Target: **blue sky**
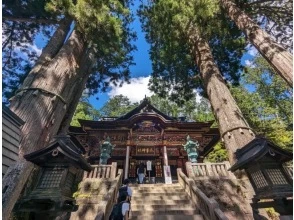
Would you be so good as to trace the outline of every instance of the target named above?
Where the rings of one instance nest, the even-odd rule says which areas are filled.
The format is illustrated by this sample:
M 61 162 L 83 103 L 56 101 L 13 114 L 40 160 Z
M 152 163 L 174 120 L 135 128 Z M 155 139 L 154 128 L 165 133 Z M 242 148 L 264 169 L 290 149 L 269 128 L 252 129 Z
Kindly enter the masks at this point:
M 126 96 L 133 102 L 138 102 L 142 100 L 146 96 L 144 95 L 151 96 L 152 92 L 148 90 L 148 83 L 150 75 L 152 71 L 151 61 L 150 61 L 148 52 L 151 46 L 145 41 L 145 35 L 142 31 L 140 22 L 138 16 L 135 16 L 135 21 L 130 25 L 137 34 L 137 39 L 134 43 L 137 47 L 137 51 L 133 52 L 134 61 L 135 65 L 131 66 L 131 84 L 124 83 L 123 87 L 118 87 L 110 86 L 109 90 L 105 93 L 101 93 L 89 98 L 90 103 L 97 109 L 101 108 L 107 101 L 111 97 L 117 95 L 122 94 Z M 250 61 L 257 53 L 256 49 L 252 47 L 248 48 L 248 53 L 245 53 L 241 61 L 243 65 L 251 65 Z M 35 41 L 36 44 L 33 49 L 40 53 L 41 53 L 41 48 L 45 47 L 45 41 L 42 37 L 42 35 L 38 35 Z M 135 5 L 131 8 L 135 15 L 140 3 L 139 1 L 135 1 Z M 98 96 L 98 100 L 96 99 Z
M 134 43 L 137 47 L 137 51 L 133 52 L 134 61 L 135 65 L 131 66 L 130 71 L 131 69 L 131 77 L 132 77 L 130 85 L 124 84 L 124 86 L 120 88 L 111 87 L 109 92 L 105 93 L 101 93 L 89 99 L 91 104 L 98 109 L 102 107 L 106 103 L 110 96 L 114 96 L 116 95 L 123 94 L 131 98 L 129 99 L 134 102 L 142 100 L 146 96 L 150 95 L 150 91 L 147 90 L 147 86 L 148 82 L 152 69 L 151 62 L 149 58 L 149 53 L 150 45 L 146 42 L 145 38 L 145 34 L 143 32 L 141 28 L 141 24 L 139 18 L 136 14 L 138 8 L 140 3 L 139 1 L 135 1 L 134 5 L 131 9 L 135 15 L 135 19 L 131 25 L 131 28 L 136 31 L 137 35 L 137 39 Z M 95 99 L 98 95 L 99 100 Z

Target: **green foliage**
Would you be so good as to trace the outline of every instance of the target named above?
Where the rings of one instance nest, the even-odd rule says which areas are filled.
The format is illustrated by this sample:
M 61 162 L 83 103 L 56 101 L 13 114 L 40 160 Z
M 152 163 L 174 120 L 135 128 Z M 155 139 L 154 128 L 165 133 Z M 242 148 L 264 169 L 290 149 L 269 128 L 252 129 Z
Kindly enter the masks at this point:
M 279 213 L 275 212 L 275 210 L 272 206 L 271 208 L 265 208 L 266 211 L 268 215 L 272 220 L 276 220 L 281 219 L 279 217 Z
M 133 20 L 133 16 L 128 8 L 129 4 L 129 1 L 112 0 L 100 1 L 92 0 L 88 1 L 84 0 L 79 0 L 75 1 L 71 0 L 65 0 L 61 1 L 57 0 L 51 0 L 46 6 L 47 10 L 53 13 L 69 15 L 74 19 L 76 27 L 83 35 L 96 59 L 96 63 L 93 70 L 94 74 L 91 75 L 87 83 L 87 87 L 90 94 L 97 94 L 101 89 L 104 93 L 111 82 L 115 85 L 129 80 L 129 66 L 132 65 L 132 59 L 131 52 L 136 49 L 130 42 L 135 40 L 136 36 L 129 27 L 130 22 Z
M 200 102 L 196 102 L 196 97 L 193 98 L 188 101 L 184 101 L 183 105 L 179 106 L 176 102 L 170 101 L 166 98 L 161 98 L 160 96 L 156 95 L 152 95 L 150 98 L 152 105 L 153 105 L 159 110 L 164 113 L 168 115 L 176 118 L 181 116 L 185 116 L 188 121 L 206 122 L 215 120 L 213 115 L 211 111 L 210 105 L 208 100 L 202 97 L 200 98 Z
M 2 0 L 2 14 L 3 16 L 2 23 L 2 84 L 3 88 L 2 93 L 3 101 L 7 103 L 9 98 L 13 95 L 15 91 L 26 76 L 32 65 L 37 59 L 38 55 L 34 49 L 34 39 L 38 34 L 42 34 L 44 40 L 47 40 L 58 19 L 53 15 L 45 11 L 44 8 L 46 1 L 42 0 L 30 0 L 26 1 L 20 0 Z M 36 22 L 40 20 L 45 22 Z
M 280 44 L 291 51 L 293 50 L 293 0 L 274 1 L 268 0 L 262 1 L 258 1 L 238 0 L 234 1 L 237 5 L 249 15 L 253 19 L 274 38 Z
M 215 120 L 213 113 L 212 113 L 210 105 L 209 100 L 205 99 L 206 98 L 201 98 L 199 103 L 197 103 L 196 107 L 196 111 L 193 116 L 193 118 L 195 121 L 202 122 L 212 121 Z
M 95 62 L 92 69 L 92 73 L 87 83 L 87 87 L 90 94 L 97 94 L 100 90 L 105 91 L 111 82 L 115 85 L 129 80 L 129 67 L 132 63 L 133 58 L 131 52 L 136 49 L 132 43 L 136 38 L 135 33 L 130 29 L 129 24 L 134 19 L 128 7 L 129 1 L 114 0 L 102 1 L 98 1 L 94 0 L 90 1 L 82 0 L 75 1 L 69 0 L 43 0 L 21 1 L 15 0 L 17 7 L 5 0 L 4 12 L 14 18 L 21 17 L 30 18 L 32 22 L 21 21 L 16 23 L 13 21 L 6 21 L 4 28 L 4 33 L 7 38 L 5 41 L 6 49 L 3 57 L 5 61 L 4 67 L 6 70 L 7 81 L 5 85 L 8 91 L 11 92 L 10 84 L 14 76 L 13 74 L 20 75 L 24 74 L 22 58 L 28 56 L 27 62 L 34 63 L 38 56 L 28 49 L 33 46 L 36 35 L 40 33 L 40 28 L 33 28 L 31 25 L 37 23 L 39 27 L 38 18 L 50 20 L 49 24 L 45 22 L 46 31 L 50 26 L 53 19 L 57 21 L 66 16 L 74 21 L 74 28 L 81 33 Z M 21 53 L 15 53 L 15 45 L 21 46 Z M 46 32 L 47 36 L 51 36 L 54 29 L 49 28 L 50 31 Z M 11 54 L 21 54 L 12 61 Z M 38 2 L 38 8 L 34 12 L 33 7 Z M 18 34 L 23 32 L 25 33 L 20 36 Z M 24 7 L 24 13 L 21 12 Z M 7 47 L 11 44 L 13 46 Z
M 228 156 L 227 151 L 223 143 L 222 142 L 218 142 L 214 147 L 213 151 L 209 153 L 207 157 L 206 156 L 206 161 L 216 163 L 226 161 L 228 161 Z
M 143 24 L 143 29 L 146 33 L 147 40 L 151 45 L 150 55 L 153 69 L 152 76 L 150 83 L 150 89 L 160 96 L 167 97 L 181 105 L 187 100 L 192 99 L 194 93 L 194 89 L 202 90 L 202 85 L 198 70 L 195 63 L 194 43 L 198 36 L 205 37 L 209 42 L 216 62 L 226 79 L 237 83 L 239 78 L 240 60 L 245 45 L 245 41 L 240 32 L 223 14 L 219 8 L 216 1 L 190 1 L 160 0 L 146 5 L 142 5 L 141 9 L 139 13 Z
M 232 93 L 236 100 L 244 116 L 252 128 L 256 131 L 258 135 L 266 136 L 276 144 L 281 147 L 292 151 L 293 135 L 292 125 L 293 121 L 292 106 L 293 106 L 292 93 L 287 85 L 274 71 L 263 58 L 257 57 L 254 61 L 252 67 L 247 67 L 243 79 L 245 84 L 241 87 L 235 87 L 231 88 Z M 251 92 L 250 92 L 245 87 L 250 88 Z
M 78 119 L 91 120 L 96 120 L 101 116 L 100 112 L 93 107 L 89 102 L 88 100 L 84 98 L 79 102 L 77 107 L 76 109 L 70 125 L 79 127 L 80 126 L 80 122 L 79 124 Z
M 117 95 L 112 98 L 108 100 L 108 101 L 100 110 L 103 116 L 107 117 L 118 117 L 123 115 L 134 109 L 136 106 L 137 108 L 138 103 L 136 103 L 132 104 L 130 100 L 125 96 L 121 95 Z

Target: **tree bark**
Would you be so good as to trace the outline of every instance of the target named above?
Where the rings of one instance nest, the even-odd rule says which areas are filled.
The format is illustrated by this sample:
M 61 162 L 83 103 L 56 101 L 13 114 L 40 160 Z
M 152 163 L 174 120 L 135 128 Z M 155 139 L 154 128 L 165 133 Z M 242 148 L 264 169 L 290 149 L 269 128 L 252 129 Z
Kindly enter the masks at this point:
M 249 40 L 256 48 L 260 53 L 286 82 L 289 86 L 293 88 L 293 56 L 285 49 L 273 40 L 272 40 L 270 35 L 269 35 L 263 30 L 244 12 L 239 9 L 232 1 L 228 0 L 220 0 L 221 5 L 225 10 L 231 19 L 235 22 L 239 29 L 245 33 Z
M 52 36 L 43 50 L 40 56 L 32 69 L 29 74 L 24 81 L 22 88 L 32 83 L 41 71 L 40 71 L 43 66 L 46 68 L 46 64 L 48 64 L 56 55 L 60 50 L 63 45 L 68 34 L 70 30 L 70 26 L 72 22 L 73 21 L 69 18 L 65 17 L 59 22 L 59 26 L 58 27 Z
M 214 61 L 208 42 L 204 39 L 199 37 L 193 38 L 194 46 L 194 51 L 196 59 L 196 64 L 199 68 L 201 73 L 201 77 L 203 81 L 204 87 L 209 98 L 212 108 L 213 112 L 218 123 L 221 137 L 225 144 L 227 151 L 228 149 L 229 160 L 231 164 L 234 164 L 236 161 L 234 153 L 235 153 L 237 149 L 241 148 L 252 140 L 253 140 L 255 136 L 242 114 L 241 110 L 240 110 L 230 92 L 224 81 L 222 76 L 217 66 Z
M 83 71 L 76 71 L 79 68 L 81 56 L 85 53 L 86 45 L 81 34 L 77 31 L 73 31 L 70 37 L 51 61 L 41 67 L 36 71 L 32 69 L 22 88 L 11 101 L 10 109 L 22 119 L 26 122 L 22 128 L 22 136 L 20 144 L 19 159 L 15 166 L 8 170 L 3 179 L 2 186 L 3 193 L 2 196 L 3 219 L 8 219 L 15 203 L 17 200 L 33 168 L 32 164 L 24 159 L 23 155 L 45 147 L 52 138 L 57 133 L 68 107 L 78 88 L 75 84 L 80 83 L 79 79 L 83 77 Z M 85 85 L 79 84 L 83 87 Z

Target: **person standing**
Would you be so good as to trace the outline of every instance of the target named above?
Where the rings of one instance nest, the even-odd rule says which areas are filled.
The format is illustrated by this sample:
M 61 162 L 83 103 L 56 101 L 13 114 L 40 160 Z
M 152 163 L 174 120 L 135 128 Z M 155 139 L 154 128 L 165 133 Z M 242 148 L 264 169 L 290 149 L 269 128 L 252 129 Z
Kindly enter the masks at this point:
M 145 176 L 146 174 L 146 169 L 143 163 L 140 163 L 140 164 L 137 170 L 138 180 L 139 178 L 139 183 L 142 184 Z
M 118 200 L 117 204 L 115 204 L 112 210 L 111 214 L 109 218 L 109 220 L 128 220 L 129 218 L 128 213 L 130 209 L 130 205 L 128 201 L 128 195 L 126 194 L 122 194 L 118 199 Z

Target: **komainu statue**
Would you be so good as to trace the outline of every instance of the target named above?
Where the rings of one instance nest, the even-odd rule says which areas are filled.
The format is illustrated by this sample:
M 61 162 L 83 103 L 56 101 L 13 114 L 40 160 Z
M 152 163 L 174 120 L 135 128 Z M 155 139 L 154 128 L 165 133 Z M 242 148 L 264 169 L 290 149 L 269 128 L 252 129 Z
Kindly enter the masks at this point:
M 110 140 L 109 135 L 105 140 L 100 147 L 100 159 L 99 164 L 101 165 L 105 165 L 107 164 L 107 160 L 112 156 L 110 156 L 112 151 L 115 146 L 110 143 Z
M 190 136 L 188 135 L 186 139 L 187 140 L 186 144 L 183 144 L 185 151 L 187 152 L 189 161 L 193 163 L 197 163 L 198 154 L 197 149 L 199 146 L 199 145 L 198 141 L 195 142 L 191 140 Z

